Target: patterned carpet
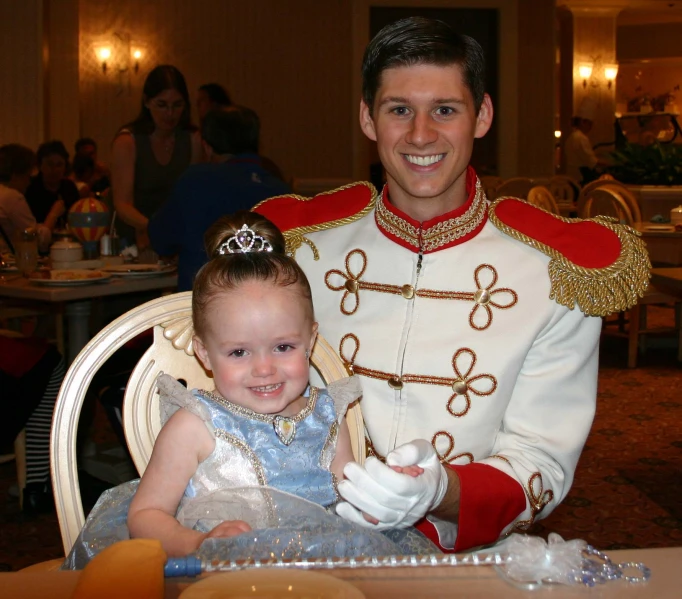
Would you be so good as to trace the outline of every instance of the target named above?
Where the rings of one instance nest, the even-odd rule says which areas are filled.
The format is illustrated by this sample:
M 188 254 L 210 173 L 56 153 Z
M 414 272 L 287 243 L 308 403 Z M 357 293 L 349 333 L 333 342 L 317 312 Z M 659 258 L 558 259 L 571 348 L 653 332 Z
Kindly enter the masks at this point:
M 651 348 L 639 359 L 638 369 L 626 370 L 626 340 L 608 337 L 602 341 L 598 407 L 596 419 L 578 468 L 574 485 L 566 500 L 545 520 L 536 523 L 530 532 L 544 536 L 553 531 L 567 539 L 582 538 L 600 549 L 669 547 L 682 545 L 682 368 L 676 361 L 676 351 L 668 339 L 667 347 Z M 64 555 L 55 514 L 26 518 L 20 512 L 17 498 L 9 495 L 9 487 L 16 482 L 14 463 L 0 464 L 0 568 L 16 570 L 34 563 Z M 111 441 L 113 436 L 104 417 L 99 413 L 95 419 L 95 442 Z M 653 309 L 650 318 L 655 324 L 664 324 L 671 316 L 671 310 Z M 91 503 L 99 491 L 97 481 L 89 480 L 84 483 L 88 497 L 83 503 Z

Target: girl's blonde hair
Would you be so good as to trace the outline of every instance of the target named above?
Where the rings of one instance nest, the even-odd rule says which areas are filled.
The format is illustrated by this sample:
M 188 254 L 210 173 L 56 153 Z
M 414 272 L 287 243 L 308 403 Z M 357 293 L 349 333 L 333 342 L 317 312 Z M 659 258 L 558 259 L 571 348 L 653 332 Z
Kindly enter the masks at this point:
M 242 283 L 253 280 L 270 282 L 283 287 L 294 285 L 300 289 L 302 295 L 309 306 L 310 318 L 314 320 L 311 289 L 306 275 L 294 259 L 286 255 L 285 242 L 283 235 L 273 223 L 257 213 L 248 211 L 240 211 L 231 215 L 222 217 L 209 228 L 204 237 L 204 244 L 209 260 L 199 271 L 193 284 L 192 311 L 194 329 L 199 338 L 203 338 L 207 324 L 205 318 L 207 305 L 219 294 L 235 289 Z M 229 253 L 220 253 L 220 248 L 231 238 L 236 236 L 244 224 L 255 234 L 264 238 L 272 247 L 272 251 L 257 251 Z

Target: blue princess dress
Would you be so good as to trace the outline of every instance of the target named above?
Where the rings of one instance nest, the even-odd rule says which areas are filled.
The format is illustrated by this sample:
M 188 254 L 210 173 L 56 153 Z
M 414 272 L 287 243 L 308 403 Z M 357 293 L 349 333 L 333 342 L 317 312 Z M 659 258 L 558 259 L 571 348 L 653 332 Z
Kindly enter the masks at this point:
M 160 375 L 157 382 L 160 394 L 161 423 L 165 423 L 180 408 L 186 409 L 201 419 L 215 439 L 215 450 L 200 465 L 188 484 L 176 515 L 179 522 L 189 528 L 206 533 L 225 520 L 245 520 L 253 530 L 231 538 L 207 539 L 194 554 L 203 559 L 310 559 L 322 557 L 358 557 L 366 555 L 422 554 L 436 551 L 436 547 L 414 528 L 379 533 L 356 525 L 337 516 L 333 508 L 338 500 L 335 477 L 330 468 L 335 453 L 339 427 L 350 404 L 362 394 L 355 376 L 331 383 L 327 389 L 309 388 L 307 406 L 292 418 L 260 414 L 234 404 L 214 393 L 200 390 L 189 391 L 169 375 Z M 104 493 L 91 513 L 65 563 L 64 568 L 81 568 L 97 553 L 112 543 L 129 537 L 126 522 L 128 507 L 139 481 L 131 481 Z

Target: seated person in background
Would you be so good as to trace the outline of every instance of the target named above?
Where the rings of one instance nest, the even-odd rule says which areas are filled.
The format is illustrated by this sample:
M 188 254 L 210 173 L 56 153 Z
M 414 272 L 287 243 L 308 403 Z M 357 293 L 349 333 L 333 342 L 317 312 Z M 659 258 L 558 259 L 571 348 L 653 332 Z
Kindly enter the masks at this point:
M 22 510 L 26 515 L 48 512 L 54 509 L 50 479 L 50 457 L 49 453 L 51 424 L 56 398 L 65 374 L 65 361 L 57 350 L 39 338 L 10 338 L 0 334 L 0 407 L 2 414 L 0 421 L 0 438 L 6 443 L 12 442 L 22 429 L 26 429 L 26 487 L 22 490 L 23 496 Z
M 52 230 L 63 227 L 65 223 L 64 215 L 79 198 L 78 190 L 74 182 L 66 177 L 69 155 L 64 145 L 61 141 L 54 140 L 41 144 L 37 152 L 37 157 L 39 173 L 33 178 L 25 193 L 27 202 L 37 221 L 44 224 Z
M 229 107 L 234 105 L 228 93 L 222 85 L 215 83 L 208 83 L 199 87 L 197 95 L 197 102 L 196 102 L 199 121 L 202 123 L 205 116 L 211 111 Z
M 82 198 L 90 197 L 93 193 L 89 183 L 92 179 L 94 171 L 95 164 L 93 160 L 90 156 L 83 154 L 76 154 L 73 161 L 71 177 L 75 184 L 79 192 L 79 196 Z
M 92 138 L 81 138 L 75 143 L 74 170 L 79 157 L 89 157 L 93 162 L 93 168 L 91 173 L 89 173 L 87 180 L 81 179 L 89 186 L 91 193 L 101 193 L 108 189 L 111 185 L 110 181 L 111 177 L 109 168 L 97 159 L 97 144 Z
M 30 176 L 35 164 L 35 153 L 29 148 L 16 144 L 9 144 L 0 147 L 0 246 L 4 242 L 9 252 L 13 253 L 13 242 L 17 233 L 29 228 L 37 229 L 40 250 L 46 250 L 51 240 L 51 228 L 44 225 L 38 224 L 26 201 L 24 194 L 31 180 Z
M 170 198 L 149 221 L 148 232 L 152 248 L 160 255 L 179 254 L 179 270 L 178 291 L 191 290 L 194 277 L 207 258 L 203 245 L 203 237 L 209 226 L 224 214 L 251 208 L 264 199 L 289 192 L 288 186 L 263 168 L 261 159 L 258 155 L 260 124 L 258 117 L 253 110 L 243 107 L 234 106 L 227 109 L 214 111 L 207 114 L 202 123 L 202 135 L 205 152 L 210 162 L 190 166 L 183 174 L 174 187 Z
M 217 221 L 206 234 L 206 253 L 212 257 L 197 274 L 192 302 L 195 352 L 205 368 L 213 373 L 216 388 L 212 391 L 194 389 L 191 393 L 170 377 L 159 382 L 163 401 L 171 402 L 175 411 L 163 427 L 155 443 L 153 453 L 128 511 L 128 525 L 131 537 L 158 538 L 169 556 L 185 555 L 197 549 L 206 538 L 236 536 L 257 527 L 255 522 L 221 518 L 220 503 L 202 510 L 202 521 L 211 522 L 209 531 L 191 529 L 192 523 L 182 520 L 189 503 L 207 501 L 215 490 L 267 485 L 325 507 L 337 502 L 336 481 L 343 479 L 343 467 L 353 459 L 349 432 L 345 417 L 347 406 L 361 394 L 353 378 L 324 389 L 309 387 L 309 361 L 317 331 L 310 288 L 304 274 L 294 260 L 286 256 L 283 236 L 268 220 L 256 214 L 243 211 Z M 170 397 L 164 397 L 164 388 L 170 389 Z

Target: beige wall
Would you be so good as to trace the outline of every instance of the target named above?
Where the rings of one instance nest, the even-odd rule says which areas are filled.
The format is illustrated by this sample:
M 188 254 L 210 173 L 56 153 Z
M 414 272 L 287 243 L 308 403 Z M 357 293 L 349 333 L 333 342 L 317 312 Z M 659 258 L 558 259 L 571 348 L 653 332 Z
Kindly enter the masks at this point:
M 147 72 L 157 63 L 175 64 L 186 76 L 192 97 L 200 84 L 215 81 L 227 86 L 234 100 L 256 110 L 262 119 L 262 152 L 274 160 L 288 176 L 311 177 L 351 177 L 351 108 L 349 100 L 351 69 L 350 3 L 346 0 L 294 0 L 254 0 L 247 2 L 208 0 L 189 2 L 182 0 L 100 0 L 96 2 L 80 1 L 81 133 L 100 140 L 104 158 L 108 155 L 107 146 L 120 126 L 134 117 L 139 109 L 142 83 Z M 94 45 L 104 41 L 115 41 L 110 68 L 104 75 L 95 58 Z M 130 43 L 142 44 L 146 55 L 137 74 L 127 69 Z
M 0 115 L 0 144 L 18 142 L 34 148 L 43 140 L 43 125 L 44 121 L 42 47 L 43 28 L 42 23 L 42 0 L 10 0 L 0 2 Z

